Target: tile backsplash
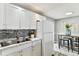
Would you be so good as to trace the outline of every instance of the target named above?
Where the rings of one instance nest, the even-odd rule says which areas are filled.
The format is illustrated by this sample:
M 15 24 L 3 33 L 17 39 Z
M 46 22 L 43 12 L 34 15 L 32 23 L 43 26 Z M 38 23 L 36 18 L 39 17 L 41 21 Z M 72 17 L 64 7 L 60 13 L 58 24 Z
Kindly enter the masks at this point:
M 6 29 L 4 30 L 0 30 L 0 39 L 13 38 L 15 38 L 17 34 L 18 35 L 20 36 L 18 37 L 25 37 L 29 35 L 27 34 L 31 31 L 37 31 L 34 29 L 22 29 L 14 30 L 10 29 Z

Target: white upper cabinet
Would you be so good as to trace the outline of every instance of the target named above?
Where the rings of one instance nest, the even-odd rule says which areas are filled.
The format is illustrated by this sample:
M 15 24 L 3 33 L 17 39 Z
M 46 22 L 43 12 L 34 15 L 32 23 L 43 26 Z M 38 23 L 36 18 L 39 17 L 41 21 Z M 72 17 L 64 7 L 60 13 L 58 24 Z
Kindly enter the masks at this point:
M 29 21 L 30 16 L 29 11 L 25 10 L 27 11 L 21 11 L 20 14 L 19 21 L 20 19 L 20 24 L 19 24 L 22 30 L 23 29 L 29 29 L 30 27 L 29 28 L 30 24 L 30 19 Z
M 6 9 L 5 12 L 5 17 L 7 29 L 19 29 L 19 19 L 18 16 L 19 18 L 19 13 L 17 8 L 16 8 L 10 4 L 6 4 L 5 9 Z
M 38 18 L 35 18 L 35 14 L 37 14 L 28 10 L 21 10 L 13 5 L 11 4 L 0 4 L 0 29 L 36 29 L 36 20 L 38 20 Z
M 30 29 L 36 29 L 36 19 L 33 17 L 35 17 L 35 13 L 31 12 L 30 13 L 30 18 L 29 16 L 30 24 Z
M 4 4 L 2 3 L 0 3 L 0 29 L 3 29 L 5 24 L 4 25 L 5 22 L 4 17 L 5 19 L 4 12 Z
M 26 10 L 25 11 L 23 10 L 20 15 L 20 19 L 19 17 L 20 21 L 20 25 L 21 29 L 36 29 L 36 22 L 34 18 L 34 13 L 30 11 Z

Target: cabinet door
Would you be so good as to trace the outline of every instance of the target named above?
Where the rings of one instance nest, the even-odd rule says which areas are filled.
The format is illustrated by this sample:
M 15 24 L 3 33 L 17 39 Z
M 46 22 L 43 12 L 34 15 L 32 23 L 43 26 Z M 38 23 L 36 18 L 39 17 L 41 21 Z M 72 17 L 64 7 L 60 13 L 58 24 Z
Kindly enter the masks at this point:
M 21 29 L 29 29 L 29 24 L 30 26 L 29 19 L 30 21 L 29 17 L 30 19 L 29 11 L 25 10 L 27 11 L 21 11 L 20 15 L 19 19 L 20 17 L 20 23 Z
M 32 54 L 32 42 L 30 41 L 27 43 L 25 43 L 18 46 L 18 50 L 22 51 L 20 53 L 20 55 L 25 56 L 31 56 Z
M 0 57 L 2 54 L 2 50 L 0 50 Z
M 22 55 L 25 56 L 32 56 L 32 47 L 29 47 L 22 49 Z
M 18 50 L 17 46 L 13 46 L 15 47 L 9 47 L 5 49 L 2 50 L 2 55 L 5 56 L 15 56 L 19 55 L 18 52 L 17 48 Z
M 6 16 L 5 17 L 6 21 L 7 29 L 18 29 L 19 27 L 19 18 L 18 20 L 19 15 L 18 12 L 19 14 L 17 7 L 16 9 L 13 5 L 9 4 L 6 4 L 5 9 L 6 9 L 5 14 Z
M 34 17 L 35 13 L 31 12 L 30 13 L 30 18 L 29 16 L 30 24 L 30 29 L 36 29 L 36 19 Z
M 5 12 L 4 5 L 3 3 L 0 3 L 0 29 L 4 29 L 5 27 L 5 17 L 4 10 Z
M 19 52 L 17 51 L 18 52 L 14 52 L 7 55 L 5 56 L 21 56 Z
M 33 51 L 32 52 L 33 56 L 41 56 L 41 40 L 33 42 Z
M 22 11 L 20 15 L 20 17 L 21 29 L 36 29 L 36 22 L 34 18 L 33 20 L 34 13 L 30 11 L 26 10 L 27 11 Z

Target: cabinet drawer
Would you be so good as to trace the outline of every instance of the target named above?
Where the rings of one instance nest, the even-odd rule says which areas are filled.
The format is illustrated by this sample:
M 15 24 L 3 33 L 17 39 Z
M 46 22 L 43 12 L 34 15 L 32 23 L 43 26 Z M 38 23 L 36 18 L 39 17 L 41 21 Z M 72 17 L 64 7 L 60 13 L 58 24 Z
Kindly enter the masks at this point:
M 10 47 L 2 50 L 2 55 L 5 56 L 7 55 L 15 52 L 19 50 L 18 49 L 16 45 L 15 47 Z
M 41 44 L 41 40 L 37 40 L 32 42 L 33 46 L 36 45 Z
M 18 46 L 18 50 L 21 50 L 25 48 L 33 46 L 32 45 L 31 41 L 30 43 L 28 43 L 22 44 Z

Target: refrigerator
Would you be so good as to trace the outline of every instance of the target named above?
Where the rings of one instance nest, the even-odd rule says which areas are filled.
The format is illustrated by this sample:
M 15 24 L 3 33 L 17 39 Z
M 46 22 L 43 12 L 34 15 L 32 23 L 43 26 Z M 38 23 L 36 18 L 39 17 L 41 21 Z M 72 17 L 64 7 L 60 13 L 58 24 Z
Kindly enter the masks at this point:
M 44 18 L 41 19 L 43 20 L 39 22 L 37 26 L 37 37 L 41 38 L 42 40 L 42 56 L 51 56 L 53 53 L 54 48 L 53 50 L 54 45 L 53 47 L 54 41 L 54 21 L 49 19 L 50 18 L 45 18 L 45 21 Z

